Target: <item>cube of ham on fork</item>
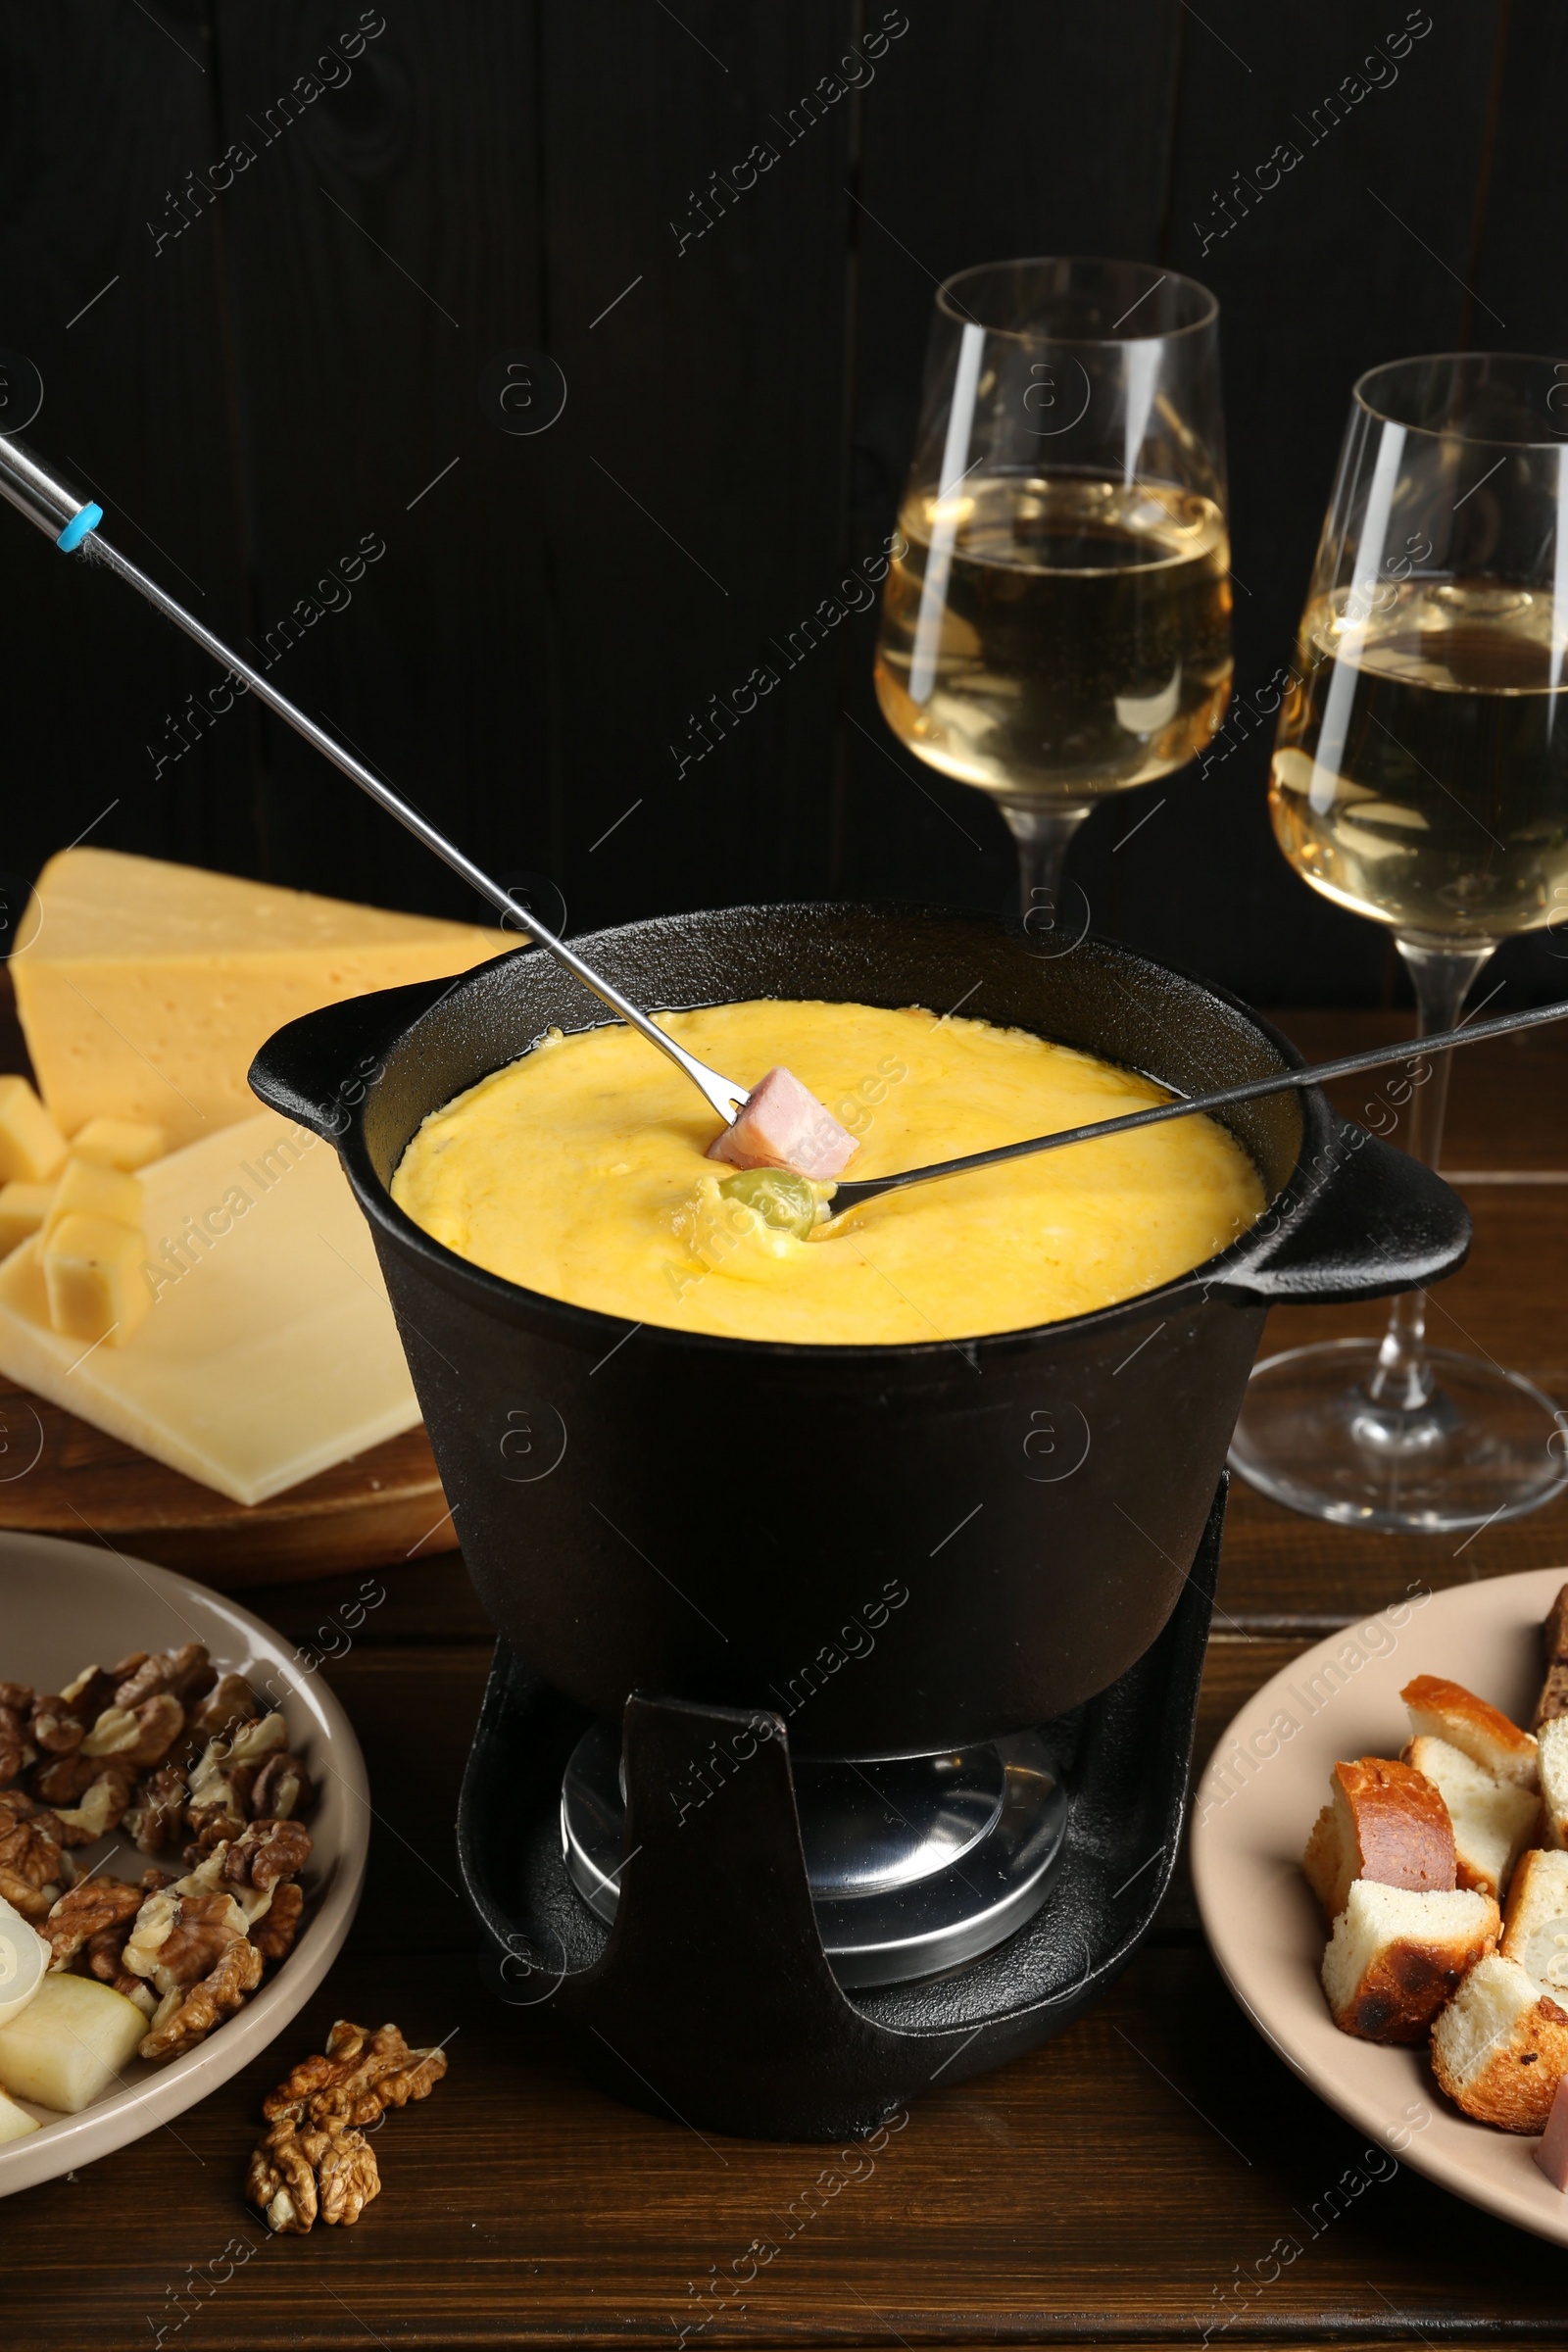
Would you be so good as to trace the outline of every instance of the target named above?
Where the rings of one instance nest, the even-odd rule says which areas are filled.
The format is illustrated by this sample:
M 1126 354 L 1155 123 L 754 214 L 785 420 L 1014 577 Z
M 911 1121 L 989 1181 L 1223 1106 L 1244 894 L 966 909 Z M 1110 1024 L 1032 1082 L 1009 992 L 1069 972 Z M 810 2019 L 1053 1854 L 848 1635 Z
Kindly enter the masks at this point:
M 709 1149 L 708 1156 L 728 1161 L 738 1168 L 782 1167 L 815 1180 L 836 1179 L 858 1149 L 858 1142 L 783 1065 L 771 1068 L 755 1088 L 732 1125 L 722 1131 Z

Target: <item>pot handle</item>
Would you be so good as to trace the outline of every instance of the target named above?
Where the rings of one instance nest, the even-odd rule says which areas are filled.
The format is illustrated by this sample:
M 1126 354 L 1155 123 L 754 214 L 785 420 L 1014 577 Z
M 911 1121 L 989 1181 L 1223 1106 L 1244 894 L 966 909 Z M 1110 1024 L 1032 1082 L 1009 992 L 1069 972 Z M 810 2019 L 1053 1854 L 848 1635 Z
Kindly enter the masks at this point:
M 1325 1181 L 1297 1202 L 1288 1187 L 1253 1233 L 1275 1221 L 1257 1255 L 1212 1286 L 1217 1294 L 1247 1304 L 1369 1299 L 1430 1285 L 1458 1270 L 1469 1253 L 1472 1226 L 1464 1202 L 1440 1176 L 1400 1150 L 1336 1116 L 1327 1142 L 1331 1165 Z
M 249 1068 L 248 1083 L 259 1100 L 332 1143 L 341 1141 L 368 1090 L 381 1074 L 380 1055 L 394 1039 L 452 990 L 453 981 L 448 978 L 416 983 L 332 1004 L 288 1023 L 263 1045 Z

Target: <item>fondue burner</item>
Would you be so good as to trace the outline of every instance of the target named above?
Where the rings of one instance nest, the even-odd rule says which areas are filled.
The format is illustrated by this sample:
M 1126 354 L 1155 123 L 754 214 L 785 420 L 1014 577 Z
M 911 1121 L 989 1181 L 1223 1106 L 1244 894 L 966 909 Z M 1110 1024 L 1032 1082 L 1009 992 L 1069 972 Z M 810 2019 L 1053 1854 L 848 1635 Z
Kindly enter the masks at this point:
M 974 1958 L 1017 1930 L 1041 1905 L 1066 1832 L 1069 1800 L 1049 1742 L 1033 1732 L 930 1757 L 792 1760 L 792 1776 L 808 1885 L 828 1966 L 843 1986 L 883 1984 L 931 1974 Z M 599 1918 L 612 1925 L 618 1906 L 624 1843 L 625 1788 L 619 1727 L 601 1719 L 582 1737 L 567 1766 L 562 1790 L 562 1835 L 566 1867 L 576 1888 Z M 672 1794 L 679 1820 L 712 1792 L 712 1779 L 739 1772 L 772 1732 L 772 1718 L 755 1717 L 726 1742 L 712 1742 L 707 1777 Z
M 1096 1699 L 1030 1733 L 927 1758 L 793 1761 L 782 1716 L 634 1694 L 618 1729 L 560 1695 L 500 1642 L 462 1794 L 458 1847 L 466 1888 L 488 1936 L 487 1976 L 502 2000 L 564 2020 L 589 2076 L 618 2098 L 700 2128 L 748 2136 L 824 2139 L 876 2126 L 922 2089 L 981 2073 L 1062 2031 L 1106 1990 L 1147 1936 L 1167 1886 L 1178 1848 L 1224 1509 L 1223 1483 L 1172 1618 L 1147 1653 Z

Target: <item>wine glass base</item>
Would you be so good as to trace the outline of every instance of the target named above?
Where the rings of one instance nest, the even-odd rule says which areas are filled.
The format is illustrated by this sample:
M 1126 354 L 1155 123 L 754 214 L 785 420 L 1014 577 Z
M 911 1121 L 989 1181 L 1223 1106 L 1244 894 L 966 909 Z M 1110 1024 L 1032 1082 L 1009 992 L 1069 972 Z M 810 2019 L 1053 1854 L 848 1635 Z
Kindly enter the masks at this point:
M 1405 1412 L 1374 1399 L 1368 1388 L 1380 1361 L 1378 1340 L 1345 1340 L 1294 1349 L 1266 1359 L 1254 1369 L 1232 1443 L 1229 1464 L 1252 1487 L 1296 1511 L 1343 1524 L 1424 1533 L 1473 1528 L 1533 1511 L 1568 1487 L 1568 1414 L 1524 1377 L 1456 1351 L 1431 1349 L 1426 1357 L 1437 1382 L 1426 1404 Z

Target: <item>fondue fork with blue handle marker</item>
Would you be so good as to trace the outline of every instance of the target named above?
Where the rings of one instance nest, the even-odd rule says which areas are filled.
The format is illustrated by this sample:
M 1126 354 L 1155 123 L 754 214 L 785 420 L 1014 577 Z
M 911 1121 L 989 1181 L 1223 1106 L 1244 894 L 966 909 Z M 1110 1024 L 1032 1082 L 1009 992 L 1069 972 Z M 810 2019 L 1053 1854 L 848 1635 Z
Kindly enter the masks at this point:
M 0 435 L 0 493 L 66 554 L 83 553 L 106 565 L 220 663 L 389 813 L 619 1016 L 677 1064 L 728 1127 L 749 1100 L 749 1091 L 711 1069 L 676 1042 L 474 863 L 417 810 L 276 690 L 265 675 L 243 660 L 99 534 L 104 511 L 52 473 L 15 438 Z
M 1405 1061 L 1416 1061 L 1449 1049 L 1523 1030 L 1568 1016 L 1568 1001 L 1467 1024 L 1440 1033 L 1298 1069 L 1281 1071 L 1197 1098 L 1182 1098 L 1128 1113 L 918 1168 L 861 1180 L 838 1182 L 831 1203 L 835 1216 L 887 1192 L 964 1173 L 1022 1157 L 1188 1116 L 1204 1114 L 1286 1091 L 1317 1087 L 1326 1082 Z

